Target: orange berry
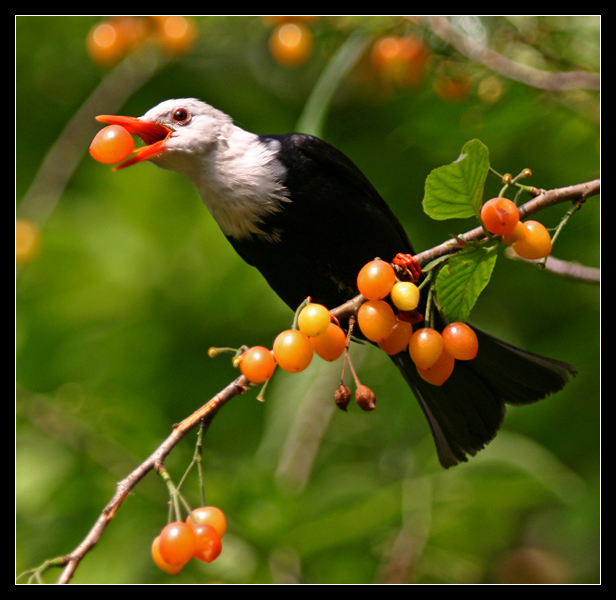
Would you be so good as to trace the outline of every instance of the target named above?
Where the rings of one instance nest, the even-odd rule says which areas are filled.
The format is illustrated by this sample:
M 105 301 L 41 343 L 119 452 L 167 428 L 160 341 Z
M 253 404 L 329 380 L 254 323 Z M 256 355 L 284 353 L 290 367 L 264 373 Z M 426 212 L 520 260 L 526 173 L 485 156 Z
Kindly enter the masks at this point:
M 222 550 L 222 543 L 221 538 L 215 528 L 211 525 L 205 524 L 198 524 L 193 526 L 193 530 L 196 538 L 196 546 L 193 557 L 201 561 L 209 563 L 216 559 L 220 554 Z
M 169 574 L 175 575 L 179 573 L 184 565 L 173 565 L 166 562 L 162 557 L 160 553 L 160 536 L 157 536 L 153 541 L 151 548 L 152 557 L 155 563 L 160 569 Z
M 478 350 L 478 340 L 475 331 L 470 327 L 464 323 L 458 322 L 454 322 L 447 325 L 441 333 L 445 350 L 456 359 L 463 360 L 471 360 L 476 357 Z
M 540 222 L 529 220 L 524 223 L 525 232 L 523 237 L 512 244 L 512 247 L 516 254 L 523 258 L 533 260 L 544 258 L 550 254 L 552 249 L 551 236 L 545 227 Z
M 186 520 L 188 524 L 193 526 L 197 524 L 207 524 L 213 526 L 216 530 L 219 536 L 222 538 L 226 532 L 227 526 L 226 518 L 223 511 L 217 507 L 213 506 L 205 506 L 193 510 Z
M 304 370 L 310 363 L 314 352 L 309 338 L 302 332 L 298 330 L 290 329 L 279 334 L 274 341 L 273 348 L 274 357 L 279 366 L 284 370 L 295 373 Z
M 327 329 L 322 333 L 317 336 L 309 338 L 315 353 L 324 360 L 331 362 L 337 360 L 344 352 L 346 345 L 346 334 L 338 325 L 330 322 Z
M 409 353 L 416 366 L 421 369 L 428 369 L 434 365 L 439 358 L 443 350 L 444 346 L 441 334 L 435 329 L 424 327 L 414 332 L 409 341 Z
M 396 320 L 393 310 L 389 304 L 382 300 L 368 300 L 361 305 L 357 314 L 357 322 L 360 329 L 367 339 L 374 342 L 383 342 L 391 333 L 394 327 Z
M 16 263 L 20 264 L 24 264 L 35 258 L 38 253 L 40 246 L 40 239 L 41 235 L 38 226 L 28 220 L 22 219 L 17 219 L 15 229 L 16 255 Z
M 273 374 L 276 366 L 276 362 L 270 350 L 261 346 L 256 346 L 247 350 L 240 358 L 240 370 L 245 377 L 252 383 L 261 383 L 267 381 Z
M 386 339 L 378 343 L 380 348 L 390 355 L 394 355 L 404 350 L 408 347 L 409 341 L 412 334 L 412 325 L 408 321 L 397 319 L 392 331 Z
M 515 227 L 512 232 L 502 237 L 501 241 L 505 246 L 509 246 L 526 235 L 526 229 L 524 224 L 522 221 L 518 221 Z
M 369 300 L 380 300 L 389 294 L 396 281 L 395 272 L 390 264 L 381 260 L 373 260 L 364 265 L 357 276 L 357 288 L 362 295 Z
M 280 65 L 291 68 L 298 67 L 306 62 L 312 54 L 314 45 L 314 37 L 312 31 L 309 26 L 301 22 L 284 22 L 274 28 L 270 36 L 269 43 L 269 47 L 271 55 Z
M 428 47 L 419 36 L 410 35 L 405 37 L 394 36 L 392 35 L 383 37 L 376 41 L 371 52 L 372 65 L 383 81 L 405 86 L 414 86 L 420 84 L 423 80 L 427 62 L 430 52 Z
M 182 521 L 178 521 L 170 523 L 164 527 L 160 534 L 159 549 L 162 559 L 171 566 L 180 567 L 187 563 L 192 557 L 196 548 L 196 540 L 194 532 L 191 526 Z
M 198 36 L 198 29 L 194 20 L 189 17 L 177 15 L 154 16 L 158 31 L 158 40 L 163 49 L 170 54 L 175 55 L 179 55 L 187 53 L 193 48 Z
M 510 235 L 514 230 L 519 220 L 519 210 L 515 203 L 507 198 L 497 197 L 489 200 L 482 206 L 481 213 L 481 218 L 486 229 L 491 233 L 498 235 Z
M 452 373 L 455 365 L 455 359 L 446 351 L 442 351 L 438 359 L 431 367 L 424 369 L 417 367 L 417 370 L 420 376 L 426 381 L 434 385 L 439 386 L 445 383 Z
M 130 133 L 125 129 L 118 125 L 109 125 L 100 130 L 94 137 L 89 149 L 91 156 L 96 160 L 104 164 L 115 164 L 120 162 L 128 157 L 134 149 L 134 141 Z
M 305 306 L 300 312 L 298 319 L 298 326 L 301 331 L 310 337 L 316 336 L 324 332 L 327 328 L 331 321 L 331 317 L 329 312 L 326 307 L 320 304 L 310 303 Z

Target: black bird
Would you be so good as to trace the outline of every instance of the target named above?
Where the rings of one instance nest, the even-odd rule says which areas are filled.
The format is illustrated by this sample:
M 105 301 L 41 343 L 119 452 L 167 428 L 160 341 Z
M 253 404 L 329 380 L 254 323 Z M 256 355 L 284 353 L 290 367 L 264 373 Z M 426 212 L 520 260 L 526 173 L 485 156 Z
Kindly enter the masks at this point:
M 178 172 L 190 180 L 230 243 L 244 260 L 258 269 L 282 300 L 294 310 L 308 297 L 333 309 L 356 295 L 356 276 L 362 265 L 376 257 L 392 259 L 399 253 L 413 254 L 414 250 L 403 227 L 372 185 L 350 159 L 326 142 L 307 134 L 257 135 L 237 127 L 228 115 L 195 98 L 166 100 L 139 118 L 103 115 L 96 118 L 103 123 L 120 124 L 147 144 L 116 169 L 147 160 L 163 168 Z M 496 435 L 504 417 L 505 404 L 527 405 L 561 389 L 576 370 L 566 363 L 524 351 L 478 330 L 479 354 L 473 361 L 459 361 L 451 377 L 441 387 L 428 384 L 420 376 L 406 351 L 392 358 L 413 390 L 429 422 L 441 464 L 448 468 L 475 454 Z

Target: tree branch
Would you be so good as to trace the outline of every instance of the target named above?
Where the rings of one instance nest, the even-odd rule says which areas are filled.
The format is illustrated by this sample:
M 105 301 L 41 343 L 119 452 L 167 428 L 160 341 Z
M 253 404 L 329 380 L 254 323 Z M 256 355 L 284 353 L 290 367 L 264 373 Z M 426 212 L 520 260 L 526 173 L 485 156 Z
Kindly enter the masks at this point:
M 586 71 L 554 72 L 542 70 L 516 62 L 466 36 L 453 25 L 445 16 L 427 16 L 420 18 L 422 22 L 434 33 L 470 60 L 483 65 L 489 69 L 506 77 L 540 89 L 559 91 L 578 89 L 600 90 L 600 76 L 596 73 Z
M 198 410 L 173 427 L 172 433 L 149 457 L 124 479 L 117 484 L 115 494 L 104 509 L 96 522 L 82 542 L 69 554 L 62 558 L 64 569 L 57 583 L 68 583 L 83 557 L 96 545 L 102 534 L 115 515 L 124 500 L 143 477 L 153 469 L 159 469 L 165 458 L 184 436 L 200 423 L 208 425 L 220 409 L 234 396 L 242 394 L 248 390 L 248 382 L 244 377 L 240 376 L 217 394 Z

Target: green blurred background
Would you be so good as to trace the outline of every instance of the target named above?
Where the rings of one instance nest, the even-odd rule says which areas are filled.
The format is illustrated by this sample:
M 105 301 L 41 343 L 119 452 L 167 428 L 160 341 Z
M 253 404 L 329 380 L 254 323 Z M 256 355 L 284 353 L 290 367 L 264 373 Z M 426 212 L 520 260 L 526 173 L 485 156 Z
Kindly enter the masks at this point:
M 532 185 L 548 189 L 599 178 L 600 134 L 598 91 L 550 92 L 509 80 L 463 58 L 422 24 L 399 17 L 325 17 L 304 21 L 314 36 L 314 48 L 304 64 L 290 69 L 276 61 L 267 46 L 277 22 L 256 16 L 194 16 L 195 43 L 172 54 L 145 42 L 122 63 L 102 64 L 87 51 L 87 36 L 107 17 L 20 16 L 16 18 L 16 216 L 34 223 L 40 234 L 37 254 L 19 264 L 16 271 L 16 558 L 17 573 L 72 550 L 84 537 L 121 480 L 159 445 L 177 423 L 237 376 L 227 357 L 207 358 L 209 346 L 268 345 L 293 317 L 257 274 L 235 255 L 187 180 L 146 163 L 116 173 L 87 154 L 99 112 L 139 115 L 166 98 L 195 96 L 217 106 L 250 132 L 279 133 L 294 130 L 300 121 L 348 154 L 374 183 L 405 225 L 418 251 L 474 226 L 472 222 L 432 222 L 421 210 L 423 182 L 431 169 L 454 160 L 465 142 L 478 137 L 489 147 L 492 166 L 502 173 L 533 169 Z M 446 471 L 439 468 L 427 424 L 418 405 L 386 356 L 371 347 L 353 349 L 361 380 L 377 393 L 378 409 L 366 414 L 353 405 L 346 414 L 332 406 L 341 364 L 317 360 L 301 375 L 277 374 L 260 404 L 254 391 L 232 400 L 215 419 L 205 438 L 204 463 L 207 501 L 224 509 L 230 524 L 222 556 L 212 564 L 190 563 L 177 578 L 163 574 L 151 562 L 149 546 L 168 518 L 165 483 L 150 473 L 127 499 L 98 544 L 77 568 L 74 583 L 595 583 L 600 580 L 599 287 L 558 278 L 500 256 L 493 279 L 472 314 L 473 323 L 520 346 L 570 362 L 580 373 L 563 392 L 533 406 L 510 410 L 498 438 L 470 462 Z M 600 17 L 468 17 L 455 22 L 465 33 L 517 61 L 548 70 L 600 70 Z M 430 50 L 422 81 L 412 86 L 389 81 L 375 70 L 370 57 L 372 42 L 390 34 L 420 37 Z M 558 257 L 599 267 L 599 199 L 595 196 L 571 220 L 553 253 Z M 324 116 L 322 127 L 304 111 L 309 97 L 340 48 L 346 53 L 330 87 L 311 95 Z M 192 456 L 194 436 L 190 434 L 165 462 L 177 482 Z M 567 208 L 565 204 L 540 214 L 547 227 L 555 226 Z M 441 90 L 444 76 L 464 81 L 456 99 Z M 184 488 L 191 503 L 199 503 L 196 477 Z M 496 195 L 501 185 L 493 178 L 485 194 Z M 60 571 L 50 571 L 43 579 L 55 582 Z

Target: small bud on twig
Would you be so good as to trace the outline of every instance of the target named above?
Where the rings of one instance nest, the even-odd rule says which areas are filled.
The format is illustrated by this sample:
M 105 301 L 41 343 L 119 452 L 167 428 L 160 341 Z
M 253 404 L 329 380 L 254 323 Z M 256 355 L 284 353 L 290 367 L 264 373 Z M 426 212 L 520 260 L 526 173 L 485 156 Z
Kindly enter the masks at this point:
M 359 385 L 356 390 L 356 396 L 355 394 L 356 401 L 362 410 L 369 411 L 376 409 L 376 398 L 374 393 L 371 389 L 364 385 Z

